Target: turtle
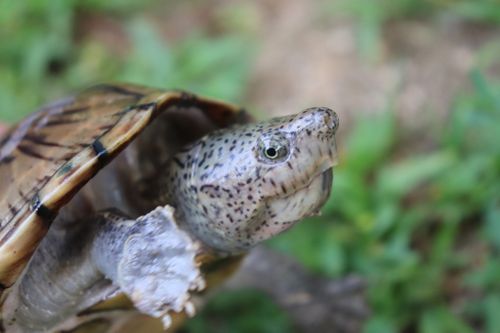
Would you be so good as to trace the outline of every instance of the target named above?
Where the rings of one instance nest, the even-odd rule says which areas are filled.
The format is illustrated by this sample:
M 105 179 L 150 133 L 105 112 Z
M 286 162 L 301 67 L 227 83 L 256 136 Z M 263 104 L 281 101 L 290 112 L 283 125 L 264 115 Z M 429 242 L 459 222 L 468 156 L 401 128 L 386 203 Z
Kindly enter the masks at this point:
M 258 122 L 239 106 L 179 90 L 166 90 L 131 84 L 114 83 L 97 85 L 38 110 L 9 130 L 0 143 L 0 279 L 2 324 L 0 332 L 137 332 L 136 318 L 156 318 L 145 332 L 169 328 L 183 314 L 192 315 L 195 310 L 193 299 L 224 279 L 237 269 L 246 253 L 258 244 L 287 230 L 305 217 L 317 214 L 329 197 L 333 176 L 332 167 L 337 163 L 335 136 L 339 122 L 337 114 L 327 107 L 312 107 L 295 114 Z

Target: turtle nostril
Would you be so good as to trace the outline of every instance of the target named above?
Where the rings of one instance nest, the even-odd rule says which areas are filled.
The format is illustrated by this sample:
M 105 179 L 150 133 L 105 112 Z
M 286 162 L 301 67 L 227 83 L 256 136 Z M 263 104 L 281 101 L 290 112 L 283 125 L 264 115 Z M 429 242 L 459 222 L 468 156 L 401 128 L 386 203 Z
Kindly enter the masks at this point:
M 326 126 L 330 129 L 334 131 L 338 128 L 339 123 L 339 119 L 337 114 L 332 110 L 328 108 L 322 108 L 323 114 L 323 120 Z
M 312 130 L 315 129 L 328 132 L 334 135 L 339 125 L 339 120 L 338 115 L 334 111 L 329 108 L 325 107 L 313 107 L 308 109 L 297 115 L 296 119 L 300 121 L 298 122 L 304 125 L 302 126 L 308 127 Z
M 339 124 L 339 118 L 336 112 L 332 111 L 332 113 L 330 122 L 330 126 L 335 132 L 338 128 Z

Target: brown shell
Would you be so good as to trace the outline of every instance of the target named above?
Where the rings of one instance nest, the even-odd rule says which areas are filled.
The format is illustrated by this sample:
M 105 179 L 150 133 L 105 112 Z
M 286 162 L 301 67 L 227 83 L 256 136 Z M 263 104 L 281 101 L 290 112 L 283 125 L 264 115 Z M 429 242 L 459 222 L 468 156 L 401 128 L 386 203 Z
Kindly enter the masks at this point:
M 43 108 L 22 121 L 7 134 L 0 144 L 0 283 L 2 288 L 7 288 L 13 284 L 27 263 L 61 207 L 71 199 L 76 192 L 146 127 L 158 114 L 185 108 L 198 108 L 218 126 L 223 127 L 236 122 L 246 122 L 249 118 L 236 106 L 178 91 L 167 91 L 132 85 L 97 85 L 75 96 Z

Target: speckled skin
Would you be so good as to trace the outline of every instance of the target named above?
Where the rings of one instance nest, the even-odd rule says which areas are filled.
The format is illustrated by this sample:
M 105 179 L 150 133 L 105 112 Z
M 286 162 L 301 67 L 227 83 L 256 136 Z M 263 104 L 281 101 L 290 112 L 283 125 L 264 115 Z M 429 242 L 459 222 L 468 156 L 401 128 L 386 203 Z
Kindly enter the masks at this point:
M 169 171 L 163 179 L 164 188 L 169 190 L 166 200 L 177 208 L 178 220 L 184 221 L 203 242 L 216 249 L 234 254 L 247 250 L 256 244 L 285 230 L 304 217 L 317 213 L 328 197 L 332 180 L 332 167 L 336 162 L 335 133 L 338 126 L 338 116 L 329 108 L 310 108 L 298 114 L 274 119 L 269 121 L 235 127 L 210 134 L 197 142 L 187 150 L 179 153 L 173 158 Z M 269 147 L 277 152 L 275 158 L 266 157 L 266 151 Z
M 85 318 L 76 314 L 120 292 L 125 293 L 142 313 L 162 318 L 166 327 L 170 323 L 170 311 L 193 311 L 188 298 L 204 285 L 195 255 L 213 251 L 197 251 L 200 245 L 222 255 L 236 255 L 246 251 L 256 244 L 284 231 L 303 218 L 317 213 L 328 197 L 332 180 L 332 166 L 336 163 L 335 134 L 338 124 L 337 114 L 326 108 L 311 108 L 300 113 L 263 122 L 232 127 L 210 133 L 174 154 L 163 167 L 149 188 L 154 197 L 150 199 L 157 208 L 149 209 L 140 217 L 127 215 L 115 210 L 102 212 L 103 207 L 132 207 L 126 198 L 116 194 L 131 193 L 119 177 L 118 166 L 124 166 L 127 174 L 127 151 L 92 180 L 63 210 L 33 257 L 24 275 L 12 289 L 3 306 L 5 332 L 52 332 L 56 329 L 67 331 L 81 324 Z M 156 131 L 154 137 L 160 139 L 162 132 Z M 98 186 L 105 183 L 106 192 Z M 122 332 L 110 328 L 107 332 Z M 117 323 L 108 318 L 107 324 Z

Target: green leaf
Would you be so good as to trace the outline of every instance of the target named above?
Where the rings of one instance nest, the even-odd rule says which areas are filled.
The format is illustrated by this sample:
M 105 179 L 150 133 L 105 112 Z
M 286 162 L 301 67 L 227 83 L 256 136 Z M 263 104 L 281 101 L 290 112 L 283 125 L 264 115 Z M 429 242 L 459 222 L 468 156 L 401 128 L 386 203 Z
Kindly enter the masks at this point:
M 139 19 L 132 22 L 129 26 L 129 30 L 134 48 L 125 66 L 125 71 L 120 75 L 119 79 L 126 82 L 131 82 L 153 86 L 164 87 L 170 78 L 169 76 L 174 70 L 174 66 L 171 54 L 165 43 L 160 37 L 158 33 L 148 21 Z
M 434 180 L 443 174 L 448 170 L 457 162 L 454 154 L 446 151 L 439 151 L 425 155 L 417 156 L 406 159 L 394 165 L 383 167 L 377 180 L 377 189 L 381 196 L 387 196 L 390 198 L 399 198 L 413 190 L 418 186 L 422 185 L 426 182 Z
M 425 311 L 420 322 L 420 333 L 474 333 L 473 329 L 467 325 L 455 315 L 448 309 L 443 307 L 434 307 Z
M 345 162 L 346 166 L 350 171 L 361 174 L 366 174 L 382 162 L 387 156 L 395 141 L 395 121 L 393 113 L 388 111 L 378 115 L 367 118 L 360 119 L 352 131 L 347 139 L 346 145 L 346 149 L 349 153 L 345 157 Z
M 500 315 L 499 317 L 500 309 L 500 294 L 491 294 L 486 296 L 485 303 L 486 330 L 489 333 L 493 333 L 500 332 Z
M 330 197 L 324 208 L 322 210 L 325 215 L 328 215 L 336 213 L 340 214 L 347 219 L 356 220 L 368 211 L 370 202 L 371 200 L 369 191 L 360 175 L 348 169 L 348 167 L 343 167 L 335 170 L 332 192 Z
M 251 290 L 240 290 L 242 291 L 226 292 L 220 293 L 210 300 L 207 306 L 197 316 L 186 323 L 186 331 L 193 333 L 208 333 L 231 332 L 252 333 L 256 332 L 267 333 L 282 333 L 295 332 L 286 315 L 266 296 L 258 292 Z
M 384 317 L 380 315 L 376 315 L 370 319 L 366 325 L 362 333 L 395 333 L 400 331 L 397 328 L 397 324 L 392 320 L 390 318 Z
M 493 244 L 497 250 L 500 250 L 500 198 L 495 198 L 497 199 L 492 201 L 487 207 L 486 213 L 484 230 L 485 238 L 489 240 Z

